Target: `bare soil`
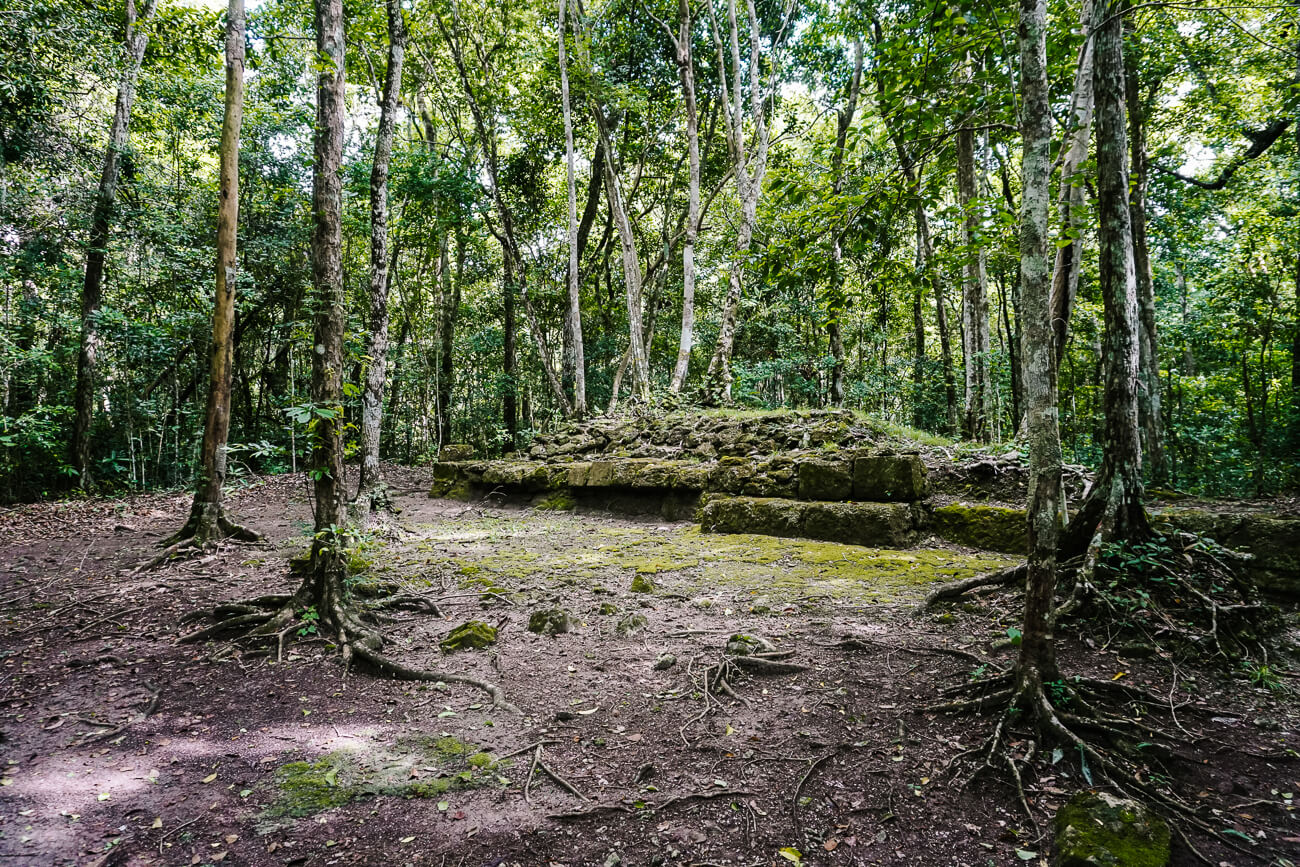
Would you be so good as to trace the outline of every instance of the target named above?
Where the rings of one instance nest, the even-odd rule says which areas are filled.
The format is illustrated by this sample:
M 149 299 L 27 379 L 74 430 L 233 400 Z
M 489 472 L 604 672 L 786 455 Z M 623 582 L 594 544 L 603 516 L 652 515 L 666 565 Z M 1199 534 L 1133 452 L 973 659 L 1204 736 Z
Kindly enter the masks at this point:
M 403 662 L 495 680 L 523 713 L 503 712 L 472 687 L 398 682 L 344 669 L 324 637 L 304 634 L 278 652 L 220 642 L 177 646 L 185 612 L 238 598 L 293 589 L 288 560 L 307 546 L 311 505 L 303 476 L 265 479 L 231 493 L 231 516 L 266 535 L 263 544 L 225 546 L 206 556 L 133 575 L 187 515 L 189 496 L 177 494 L 23 506 L 0 515 L 0 864 L 494 865 L 805 864 L 1013 865 L 1048 862 L 1052 813 L 1072 792 L 1089 785 L 1076 755 L 1057 758 L 1022 738 L 1028 816 L 1004 772 L 975 775 L 972 760 L 953 758 L 982 741 L 993 720 L 926 713 L 939 688 L 970 677 L 976 656 L 1005 665 L 1010 652 L 989 649 L 1016 621 L 1014 598 L 1001 590 L 939 616 L 914 612 L 929 584 L 1003 565 L 1007 558 L 948 548 L 899 552 L 744 536 L 709 536 L 686 524 L 427 499 L 424 471 L 388 468 L 401 512 L 368 539 L 354 559 L 357 581 L 388 581 L 437 600 L 444 616 L 404 613 L 387 626 L 391 654 Z M 1129 679 L 1171 698 L 1162 723 L 1190 740 L 1157 774 L 1258 848 L 1263 864 L 1300 856 L 1297 680 L 1284 674 L 1274 690 L 1163 653 L 1135 660 L 1104 640 L 1063 637 L 1061 655 L 1070 673 Z M 740 672 L 731 682 L 736 698 L 705 690 L 705 676 L 735 632 L 763 636 L 804 671 L 763 676 Z M 498 641 L 486 649 L 443 655 L 438 640 L 469 618 L 497 627 Z M 554 606 L 570 612 L 574 629 L 551 638 L 526 630 L 531 612 Z M 1210 863 L 1245 864 L 1247 858 L 1210 840 L 1192 838 Z M 615 628 L 630 614 L 646 621 L 629 635 Z M 637 576 L 653 583 L 652 593 L 630 592 Z M 1178 841 L 1175 864 L 1198 863 Z M 852 650 L 838 644 L 845 635 L 863 639 Z

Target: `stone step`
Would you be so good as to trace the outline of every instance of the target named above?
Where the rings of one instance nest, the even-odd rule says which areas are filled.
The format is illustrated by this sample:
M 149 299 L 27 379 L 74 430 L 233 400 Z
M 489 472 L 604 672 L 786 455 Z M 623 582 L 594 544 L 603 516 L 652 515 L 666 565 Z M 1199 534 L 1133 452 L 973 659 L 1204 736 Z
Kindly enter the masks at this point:
M 902 548 L 911 546 L 916 541 L 919 507 L 906 503 L 835 502 L 737 496 L 707 498 L 699 511 L 698 520 L 704 532 L 739 533 L 810 539 L 873 547 Z

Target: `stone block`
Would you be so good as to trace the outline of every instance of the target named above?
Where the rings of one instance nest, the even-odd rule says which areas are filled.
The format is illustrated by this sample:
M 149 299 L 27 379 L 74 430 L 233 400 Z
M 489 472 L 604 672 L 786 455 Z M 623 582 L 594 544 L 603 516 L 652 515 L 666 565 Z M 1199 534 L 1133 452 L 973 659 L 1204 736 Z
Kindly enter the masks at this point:
M 853 481 L 849 463 L 841 461 L 806 460 L 799 463 L 797 473 L 799 498 L 806 500 L 837 501 L 849 500 L 852 495 Z
M 928 496 L 927 470 L 919 455 L 864 455 L 856 458 L 853 465 L 852 495 L 855 500 L 878 502 L 916 501 Z

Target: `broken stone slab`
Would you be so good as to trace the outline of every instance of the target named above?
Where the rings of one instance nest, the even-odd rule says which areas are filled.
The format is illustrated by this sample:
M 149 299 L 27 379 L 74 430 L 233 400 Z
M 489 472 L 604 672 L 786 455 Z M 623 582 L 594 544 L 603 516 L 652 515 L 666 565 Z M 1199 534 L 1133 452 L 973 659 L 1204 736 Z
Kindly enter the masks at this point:
M 814 500 L 835 501 L 851 499 L 853 491 L 853 477 L 851 464 L 845 461 L 817 460 L 802 460 L 798 465 L 798 497 L 803 500 Z
M 857 500 L 879 502 L 910 502 L 924 499 L 929 495 L 928 474 L 924 463 L 918 454 L 876 454 L 858 456 L 853 463 L 852 486 L 852 497 Z
M 1057 859 L 1058 867 L 1167 867 L 1171 858 L 1169 825 L 1138 801 L 1120 798 L 1104 792 L 1079 792 L 1055 816 Z
M 1168 508 L 1153 515 L 1156 525 L 1209 537 L 1225 547 L 1250 553 L 1253 558 L 1245 565 L 1246 573 L 1262 592 L 1274 597 L 1300 599 L 1300 518 L 1224 512 L 1193 508 Z
M 1028 549 L 1027 513 L 1022 509 L 958 502 L 935 508 L 930 516 L 930 529 L 938 536 L 946 541 L 969 547 L 1011 554 L 1026 554 Z
M 461 461 L 468 461 L 474 459 L 474 451 L 473 447 L 467 444 L 459 443 L 447 444 L 441 447 L 438 454 L 439 460 L 444 462 Z
M 527 492 L 538 492 L 551 490 L 562 486 L 567 479 L 565 472 L 545 463 L 526 461 L 515 462 L 493 461 L 485 467 L 478 482 L 484 486 L 494 488 L 498 487 Z

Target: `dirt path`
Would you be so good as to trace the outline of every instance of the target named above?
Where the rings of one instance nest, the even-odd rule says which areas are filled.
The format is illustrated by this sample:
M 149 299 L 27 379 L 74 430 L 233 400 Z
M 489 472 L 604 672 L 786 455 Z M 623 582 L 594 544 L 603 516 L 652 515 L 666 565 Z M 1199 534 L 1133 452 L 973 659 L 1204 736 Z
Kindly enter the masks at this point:
M 952 756 L 978 743 L 989 722 L 922 713 L 938 684 L 966 676 L 974 665 L 950 650 L 982 655 L 1015 619 L 996 597 L 950 614 L 918 618 L 911 609 L 928 584 L 998 566 L 1004 558 L 946 549 L 897 552 L 745 536 L 707 536 L 688 525 L 429 500 L 422 472 L 393 469 L 401 514 L 354 557 L 357 582 L 392 582 L 438 600 L 444 616 L 403 614 L 387 626 L 394 655 L 406 662 L 477 675 L 500 683 L 524 715 L 495 710 L 472 688 L 385 681 L 342 669 L 325 641 L 309 634 L 268 657 L 222 643 L 178 647 L 179 618 L 195 607 L 292 587 L 287 560 L 306 545 L 310 510 L 303 478 L 276 478 L 233 494 L 233 513 L 269 539 L 137 576 L 130 572 L 183 517 L 189 499 L 175 495 L 24 507 L 0 514 L 0 864 L 257 864 L 789 864 L 796 849 L 806 864 L 1021 864 L 1047 856 L 1050 812 L 1084 781 L 1069 756 L 1027 781 L 1034 817 L 1025 816 L 999 777 L 975 780 Z M 1065 644 L 1072 671 L 1128 677 L 1169 693 L 1173 674 L 1196 682 L 1196 695 L 1179 693 L 1178 724 L 1207 737 L 1177 763 L 1184 788 L 1220 806 L 1225 828 L 1300 838 L 1286 794 L 1300 790 L 1300 765 L 1293 758 L 1298 711 L 1290 698 L 1156 660 L 1133 661 L 1109 649 Z M 735 698 L 705 687 L 707 673 L 735 633 L 762 636 L 803 670 L 761 676 L 742 670 L 731 677 Z M 486 649 L 442 655 L 437 642 L 468 618 L 496 627 L 499 640 Z M 551 637 L 527 631 L 531 613 L 556 608 L 569 614 L 571 631 Z M 863 638 L 856 651 L 836 646 L 845 634 Z

